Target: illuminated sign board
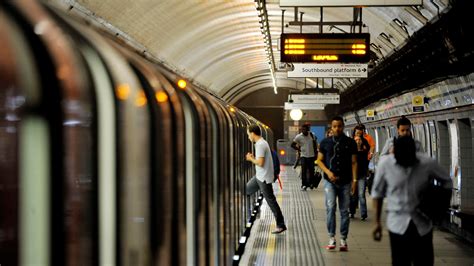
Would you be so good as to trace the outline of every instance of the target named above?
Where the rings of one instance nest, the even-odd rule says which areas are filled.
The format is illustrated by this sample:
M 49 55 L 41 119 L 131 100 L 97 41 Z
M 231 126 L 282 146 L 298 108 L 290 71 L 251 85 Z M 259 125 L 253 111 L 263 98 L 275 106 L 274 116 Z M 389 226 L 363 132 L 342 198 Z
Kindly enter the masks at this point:
M 351 64 L 339 63 L 335 64 L 331 63 L 313 64 L 305 63 L 307 64 L 299 64 L 295 63 L 293 71 L 288 71 L 287 76 L 299 78 L 300 77 L 335 78 L 368 78 L 368 64 Z
M 295 6 L 302 7 L 306 6 L 308 7 L 323 6 L 321 7 L 332 6 L 330 7 L 339 6 L 351 7 L 354 6 L 403 6 L 422 5 L 424 0 L 280 0 L 280 7 L 289 6 Z
M 368 63 L 370 58 L 369 52 L 370 46 L 370 34 L 366 33 L 349 33 L 345 34 L 324 33 L 320 34 L 281 34 L 281 62 L 330 62 L 334 63 L 338 62 L 349 63 Z

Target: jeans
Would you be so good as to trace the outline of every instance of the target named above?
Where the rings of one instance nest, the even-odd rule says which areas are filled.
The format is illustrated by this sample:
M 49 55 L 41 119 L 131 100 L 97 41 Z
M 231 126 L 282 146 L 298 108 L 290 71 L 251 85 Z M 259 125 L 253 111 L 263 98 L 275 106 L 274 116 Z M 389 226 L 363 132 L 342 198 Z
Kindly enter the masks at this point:
M 413 222 L 411 221 L 408 228 L 405 233 L 401 235 L 390 232 L 389 231 L 392 256 L 392 265 L 399 266 L 412 265 L 412 261 L 414 266 L 421 265 L 433 265 L 434 263 L 433 241 L 432 240 L 433 233 L 431 231 L 424 236 L 420 236 Z
M 350 200 L 350 211 L 351 215 L 356 213 L 356 208 L 358 204 L 358 200 L 360 204 L 360 210 L 361 218 L 367 218 L 367 207 L 365 191 L 366 187 L 366 182 L 365 178 L 363 178 L 358 180 L 358 187 L 357 194 L 353 195 L 351 195 Z
M 246 187 L 246 193 L 248 197 L 253 194 L 259 190 L 261 190 L 266 201 L 268 205 L 273 213 L 275 217 L 277 226 L 281 228 L 286 228 L 283 215 L 279 205 L 274 194 L 272 184 L 268 184 L 260 181 L 254 176 L 247 182 Z
M 301 186 L 309 187 L 313 185 L 314 171 L 315 166 L 314 163 L 315 158 L 313 157 L 301 157 L 301 178 L 302 184 Z
M 349 215 L 349 211 L 350 195 L 351 183 L 340 186 L 334 184 L 325 179 L 324 182 L 326 201 L 325 200 L 327 215 L 327 229 L 330 237 L 334 237 L 336 230 L 336 196 L 338 200 L 341 220 L 340 231 L 342 239 L 346 239 L 349 232 L 349 224 L 350 220 Z

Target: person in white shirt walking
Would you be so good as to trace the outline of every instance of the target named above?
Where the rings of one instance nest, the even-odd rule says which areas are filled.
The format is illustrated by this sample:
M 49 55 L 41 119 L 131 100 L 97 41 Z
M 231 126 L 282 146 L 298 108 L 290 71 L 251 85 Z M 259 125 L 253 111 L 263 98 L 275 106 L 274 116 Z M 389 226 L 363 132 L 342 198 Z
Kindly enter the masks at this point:
M 373 232 L 374 240 L 380 241 L 382 235 L 381 214 L 383 199 L 387 197 L 387 227 L 389 231 L 392 254 L 392 265 L 411 265 L 412 261 L 416 265 L 433 265 L 434 259 L 432 237 L 432 222 L 428 216 L 420 210 L 420 204 L 430 183 L 430 179 L 435 179 L 445 189 L 449 191 L 452 187 L 452 182 L 448 174 L 436 161 L 425 154 L 416 151 L 416 144 L 411 136 L 403 136 L 394 140 L 393 153 L 382 157 L 379 162 L 375 176 L 371 195 L 374 199 L 374 205 L 376 212 L 375 228 Z
M 301 183 L 302 181 L 301 189 L 305 190 L 309 187 L 312 189 L 316 185 L 313 179 L 314 179 L 315 157 L 317 154 L 317 142 L 315 136 L 310 132 L 310 128 L 309 124 L 304 124 L 301 129 L 302 131 L 300 134 L 296 135 L 291 145 L 292 148 L 300 152 L 301 170 Z

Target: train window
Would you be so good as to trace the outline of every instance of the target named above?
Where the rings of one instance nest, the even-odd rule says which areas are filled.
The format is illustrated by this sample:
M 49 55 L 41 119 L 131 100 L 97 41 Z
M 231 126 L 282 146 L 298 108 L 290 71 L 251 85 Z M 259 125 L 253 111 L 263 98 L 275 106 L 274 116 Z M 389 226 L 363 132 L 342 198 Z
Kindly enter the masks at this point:
M 448 126 L 446 121 L 438 121 L 437 124 L 438 146 L 437 158 L 439 163 L 446 169 L 450 169 L 451 160 L 450 157 L 450 150 L 449 141 L 448 130 Z
M 461 180 L 458 169 L 459 165 L 459 134 L 457 126 L 455 120 L 449 120 L 449 133 L 451 148 L 451 159 L 450 174 L 453 178 L 453 206 L 460 206 L 460 198 Z
M 459 135 L 460 147 L 460 167 L 457 172 L 460 182 L 462 177 L 462 185 L 460 193 L 461 194 L 460 205 L 461 209 L 470 208 L 472 211 L 474 204 L 471 189 L 474 184 L 472 165 L 473 158 L 472 149 L 473 148 L 472 141 L 472 137 L 471 124 L 469 119 L 459 119 L 458 122 Z
M 423 125 L 425 130 L 425 135 L 426 147 L 425 151 L 428 155 L 432 156 L 431 145 L 430 135 L 428 123 L 424 123 Z
M 437 142 L 438 142 L 435 123 L 434 121 L 428 121 L 429 131 L 431 142 L 430 144 L 431 148 L 431 157 L 436 158 L 438 157 L 437 153 L 438 149 Z

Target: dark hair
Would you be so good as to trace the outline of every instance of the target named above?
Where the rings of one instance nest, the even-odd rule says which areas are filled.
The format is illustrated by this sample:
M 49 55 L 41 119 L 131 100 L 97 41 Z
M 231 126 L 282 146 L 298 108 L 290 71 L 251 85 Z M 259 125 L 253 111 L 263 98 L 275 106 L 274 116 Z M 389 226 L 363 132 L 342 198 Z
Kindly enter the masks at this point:
M 302 128 L 305 128 L 309 130 L 310 128 L 310 124 L 308 123 L 306 123 L 302 125 Z
M 356 136 L 355 135 L 356 130 L 362 130 L 360 131 L 364 132 L 365 126 L 364 128 L 362 124 L 359 124 L 355 126 L 352 132 L 352 137 Z
M 417 164 L 418 160 L 416 156 L 416 145 L 414 139 L 410 136 L 404 136 L 402 137 L 396 138 L 394 141 L 394 154 L 396 161 L 396 163 L 406 168 Z
M 403 115 L 402 115 L 400 119 L 397 122 L 397 128 L 398 128 L 402 125 L 406 125 L 411 126 L 411 121 Z
M 344 123 L 343 118 L 339 116 L 336 116 L 331 119 L 331 124 L 332 122 L 333 121 L 341 121 L 344 126 Z
M 248 130 L 251 134 L 253 132 L 255 134 L 259 136 L 261 136 L 261 131 L 260 127 L 256 124 L 253 124 L 248 126 Z

